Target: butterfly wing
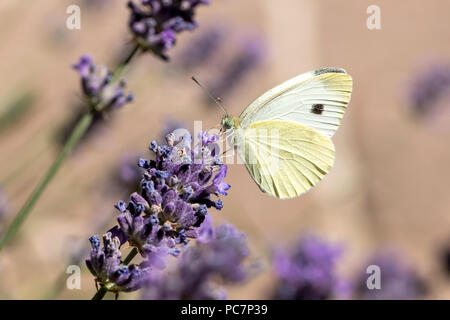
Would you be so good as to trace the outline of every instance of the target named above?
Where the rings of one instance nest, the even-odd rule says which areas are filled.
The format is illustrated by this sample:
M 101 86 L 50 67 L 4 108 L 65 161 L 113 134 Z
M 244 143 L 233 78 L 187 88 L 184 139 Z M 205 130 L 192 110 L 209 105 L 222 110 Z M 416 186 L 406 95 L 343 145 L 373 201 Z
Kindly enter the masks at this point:
M 236 141 L 238 154 L 245 163 L 250 174 L 262 191 L 282 199 L 295 197 L 307 191 L 319 182 L 330 170 L 334 161 L 334 146 L 330 138 L 306 126 L 296 123 L 278 120 L 254 122 L 246 128 L 236 132 Z
M 351 97 L 352 85 L 352 80 L 351 76 L 347 74 L 345 70 L 336 68 L 325 68 L 306 73 L 289 80 L 267 92 L 248 106 L 240 116 L 244 128 L 255 122 L 281 120 L 289 121 L 304 125 L 314 129 L 326 136 L 331 137 L 337 131 Z

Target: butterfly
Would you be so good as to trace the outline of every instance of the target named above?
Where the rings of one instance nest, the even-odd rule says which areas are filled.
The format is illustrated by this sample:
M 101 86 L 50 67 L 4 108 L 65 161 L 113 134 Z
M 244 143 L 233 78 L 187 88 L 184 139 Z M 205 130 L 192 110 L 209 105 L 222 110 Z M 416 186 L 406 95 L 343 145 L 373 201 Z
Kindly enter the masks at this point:
M 337 130 L 340 124 L 351 98 L 352 86 L 352 78 L 345 70 L 337 68 L 322 68 L 295 77 L 268 91 L 249 105 L 238 118 L 227 114 L 223 116 L 221 123 L 222 130 L 238 154 L 253 179 L 262 191 L 278 198 L 283 199 L 296 197 L 307 191 L 320 182 L 333 166 L 335 155 L 335 149 L 331 138 Z

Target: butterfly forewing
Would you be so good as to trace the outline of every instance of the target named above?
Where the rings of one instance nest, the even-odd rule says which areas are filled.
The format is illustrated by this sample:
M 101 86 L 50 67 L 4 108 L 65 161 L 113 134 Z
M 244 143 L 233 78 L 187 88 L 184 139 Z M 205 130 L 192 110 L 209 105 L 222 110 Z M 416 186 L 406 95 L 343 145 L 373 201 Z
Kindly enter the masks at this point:
M 333 136 L 340 124 L 348 104 L 350 100 L 352 88 L 352 79 L 343 69 L 331 68 L 325 68 L 306 73 L 292 79 L 270 90 L 264 94 L 247 107 L 241 115 L 243 129 L 255 122 L 281 120 L 294 122 L 312 128 L 329 137 Z

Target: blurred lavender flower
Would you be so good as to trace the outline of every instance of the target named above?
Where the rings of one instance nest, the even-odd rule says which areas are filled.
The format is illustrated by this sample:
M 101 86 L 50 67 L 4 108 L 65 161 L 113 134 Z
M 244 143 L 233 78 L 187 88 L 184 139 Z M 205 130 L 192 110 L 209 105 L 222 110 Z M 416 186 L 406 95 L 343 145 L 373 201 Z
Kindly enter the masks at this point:
M 450 65 L 441 65 L 437 64 L 429 68 L 429 70 L 424 73 L 420 73 L 419 77 L 413 81 L 410 90 L 410 99 L 415 112 L 422 115 L 432 112 L 437 101 L 443 96 L 450 93 Z
M 171 133 L 176 134 L 184 132 L 187 133 L 190 131 L 187 129 L 185 124 L 179 121 L 175 120 L 171 118 L 168 118 L 164 120 L 164 124 L 163 127 L 161 131 L 161 135 L 158 141 L 163 143 L 166 141 L 166 137 Z
M 8 210 L 8 203 L 5 195 L 0 185 L 0 223 L 2 223 L 6 218 Z
M 127 241 L 129 245 L 136 248 L 144 260 L 140 265 L 140 269 L 146 270 L 150 267 L 160 269 L 165 267 L 167 255 L 178 256 L 182 247 L 187 244 L 190 238 L 196 238 L 199 234 L 199 229 L 208 214 L 208 208 L 214 207 L 219 210 L 223 207 L 221 199 L 213 200 L 212 196 L 219 197 L 220 193 L 224 195 L 230 186 L 223 181 L 226 175 L 227 167 L 219 162 L 215 154 L 215 144 L 217 137 L 202 133 L 199 144 L 191 150 L 191 136 L 186 134 L 178 138 L 172 133 L 167 136 L 167 145 L 158 145 L 154 140 L 149 148 L 156 155 L 155 160 L 140 159 L 138 165 L 145 170 L 141 184 L 141 190 L 132 194 L 128 203 L 120 200 L 115 207 L 122 213 L 118 216 L 118 226 L 110 230 L 113 238 L 119 241 L 115 248 Z M 95 269 L 95 274 L 98 279 L 99 270 Z
M 189 43 L 186 49 L 180 55 L 180 63 L 182 68 L 186 70 L 190 70 L 204 64 L 208 61 L 219 48 L 223 41 L 225 34 L 225 30 L 222 28 L 216 27 L 212 27 L 209 29 Z
M 446 269 L 444 269 L 448 276 L 450 277 L 450 247 L 449 247 L 445 249 L 443 253 L 444 267 Z
M 217 82 L 210 86 L 213 95 L 222 97 L 228 94 L 243 80 L 244 76 L 257 67 L 263 61 L 263 50 L 261 42 L 255 39 L 248 39 L 240 50 L 232 60 L 225 68 L 223 75 L 215 81 Z
M 275 299 L 292 300 L 321 300 L 339 297 L 345 293 L 345 283 L 340 280 L 337 274 L 337 263 L 342 251 L 341 248 L 330 245 L 320 239 L 313 236 L 302 236 L 294 245 L 290 250 L 277 250 L 274 255 L 273 263 L 278 280 L 274 296 Z
M 91 243 L 92 249 L 90 253 L 90 257 L 86 259 L 86 263 L 89 270 L 95 277 L 95 282 L 105 287 L 110 291 L 118 293 L 120 291 L 128 292 L 138 290 L 141 285 L 143 277 L 149 269 L 142 269 L 138 266 L 133 264 L 128 266 L 122 265 L 121 256 L 121 252 L 119 251 L 120 241 L 118 237 L 113 237 L 112 233 L 110 232 L 103 236 L 103 247 L 101 247 L 99 236 L 93 236 L 89 239 Z
M 357 299 L 378 300 L 389 300 L 418 299 L 426 293 L 426 288 L 425 284 L 413 270 L 407 266 L 405 262 L 399 258 L 399 256 L 393 253 L 384 252 L 374 255 L 364 266 L 356 280 L 355 295 Z M 373 289 L 371 290 L 367 288 L 367 279 L 369 275 L 365 272 L 368 265 L 375 265 L 380 267 L 381 273 L 381 289 Z
M 149 273 L 143 287 L 143 298 L 155 300 L 168 299 L 226 299 L 225 291 L 217 283 L 234 284 L 244 281 L 248 275 L 248 269 L 243 263 L 249 252 L 246 241 L 245 235 L 239 232 L 232 225 L 222 225 L 213 230 L 209 224 L 201 233 L 210 235 L 201 241 L 197 241 L 196 245 L 187 248 L 182 255 L 175 268 L 170 272 L 163 274 L 156 272 Z
M 129 26 L 136 42 L 143 50 L 150 50 L 163 59 L 167 60 L 166 52 L 175 44 L 176 38 L 176 34 L 186 30 L 194 30 L 198 24 L 194 21 L 195 9 L 198 4 L 209 4 L 210 0 L 141 0 L 141 4 L 137 5 L 132 1 L 127 2 L 131 12 Z
M 140 184 L 139 180 L 142 176 L 143 172 L 142 168 L 137 165 L 140 158 L 137 153 L 132 153 L 130 152 L 123 155 L 120 159 L 118 167 L 116 173 L 116 177 L 115 181 L 120 189 L 125 191 L 131 192 L 138 189 Z
M 131 93 L 127 94 L 125 92 L 126 82 L 122 80 L 112 83 L 112 74 L 105 66 L 95 66 L 91 57 L 86 55 L 80 57 L 79 62 L 72 67 L 77 70 L 81 78 L 81 85 L 83 93 L 88 101 L 91 108 L 98 112 L 108 111 L 112 108 L 118 108 L 132 101 L 133 97 Z

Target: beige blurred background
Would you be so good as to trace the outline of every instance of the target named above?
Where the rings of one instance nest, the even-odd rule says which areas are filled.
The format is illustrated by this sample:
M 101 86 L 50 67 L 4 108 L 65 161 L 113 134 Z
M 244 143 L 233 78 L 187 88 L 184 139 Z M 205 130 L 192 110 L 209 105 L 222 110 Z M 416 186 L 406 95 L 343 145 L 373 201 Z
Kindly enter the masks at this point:
M 271 248 L 292 241 L 303 231 L 310 231 L 332 242 L 343 244 L 346 249 L 341 266 L 343 275 L 350 276 L 376 249 L 397 248 L 408 258 L 410 263 L 432 286 L 428 298 L 450 299 L 450 287 L 440 265 L 439 249 L 450 240 L 450 203 L 448 180 L 450 176 L 449 113 L 437 122 L 413 117 L 407 94 L 409 82 L 432 61 L 450 61 L 450 27 L 447 20 L 450 4 L 447 0 L 374 1 L 354 0 L 212 0 L 212 4 L 198 9 L 199 30 L 181 34 L 177 46 L 169 53 L 173 60 L 167 64 L 150 55 L 140 56 L 127 71 L 128 86 L 135 96 L 135 102 L 118 111 L 103 129 L 82 144 L 64 165 L 27 220 L 13 244 L 0 253 L 0 290 L 2 298 L 42 298 L 67 267 L 71 250 L 86 242 L 91 234 L 104 232 L 99 222 L 109 215 L 114 225 L 113 204 L 125 196 L 117 192 L 107 192 L 120 156 L 129 151 L 145 154 L 150 141 L 159 137 L 166 118 L 177 120 L 192 126 L 193 120 L 202 120 L 205 129 L 216 125 L 221 117 L 220 109 L 206 106 L 204 95 L 189 79 L 192 74 L 176 69 L 176 61 L 190 42 L 210 27 L 220 24 L 228 26 L 227 43 L 216 55 L 226 57 L 242 36 L 254 35 L 262 39 L 265 51 L 262 63 L 246 75 L 224 101 L 230 113 L 239 114 L 247 104 L 266 90 L 295 75 L 324 66 L 344 67 L 354 78 L 353 98 L 341 128 L 334 137 L 337 153 L 335 166 L 326 179 L 310 192 L 294 200 L 281 201 L 261 193 L 241 165 L 230 166 L 227 180 L 232 186 L 222 212 L 212 212 L 216 224 L 225 221 L 232 223 L 248 235 L 254 257 L 264 262 L 265 270 L 243 287 L 230 288 L 229 298 L 256 299 L 267 297 L 273 281 L 268 263 Z M 32 109 L 15 124 L 0 133 L 0 182 L 9 201 L 11 215 L 15 214 L 59 152 L 54 140 L 61 126 L 69 120 L 79 99 L 79 76 L 69 68 L 81 54 L 90 53 L 97 62 L 112 66 L 123 45 L 128 41 L 126 1 L 116 0 L 100 7 L 88 7 L 86 1 L 67 0 L 28 1 L 2 0 L 0 4 L 0 108 L 13 96 L 25 91 L 32 91 L 36 99 Z M 93 279 L 83 264 L 82 290 L 63 290 L 58 298 L 83 299 L 92 297 L 95 289 Z M 82 30 L 66 30 L 66 6 L 78 3 L 82 11 Z M 381 30 L 370 30 L 366 27 L 367 7 L 375 3 L 381 7 Z M 222 75 L 214 63 L 193 70 L 206 83 Z

